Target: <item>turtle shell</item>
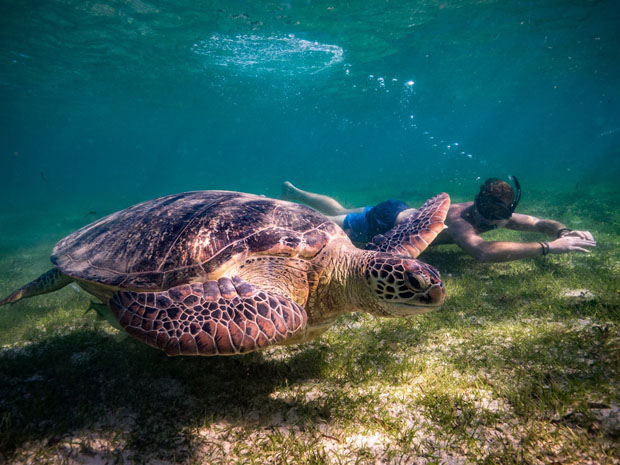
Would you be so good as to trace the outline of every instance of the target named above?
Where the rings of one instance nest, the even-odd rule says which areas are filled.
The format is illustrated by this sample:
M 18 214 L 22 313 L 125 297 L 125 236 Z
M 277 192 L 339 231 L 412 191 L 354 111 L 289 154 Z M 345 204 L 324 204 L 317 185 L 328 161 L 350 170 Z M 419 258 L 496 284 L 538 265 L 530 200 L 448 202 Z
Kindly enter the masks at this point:
M 52 251 L 51 262 L 64 273 L 75 278 L 120 288 L 162 290 L 181 284 L 203 281 L 231 260 L 242 260 L 253 253 L 296 257 L 310 259 L 326 246 L 334 235 L 344 234 L 337 225 L 311 208 L 298 204 L 242 193 L 223 191 L 194 191 L 150 200 L 110 215 L 82 228 L 58 242 Z

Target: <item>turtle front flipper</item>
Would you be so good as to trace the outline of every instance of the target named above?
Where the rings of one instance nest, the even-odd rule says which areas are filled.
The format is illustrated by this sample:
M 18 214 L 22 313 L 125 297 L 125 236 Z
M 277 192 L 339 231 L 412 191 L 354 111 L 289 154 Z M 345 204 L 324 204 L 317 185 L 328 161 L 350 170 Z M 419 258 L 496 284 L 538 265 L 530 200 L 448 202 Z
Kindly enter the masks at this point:
M 307 323 L 307 312 L 296 303 L 281 296 L 261 289 L 237 277 L 231 279 L 224 277 L 217 280 L 178 286 L 162 292 L 149 292 L 117 291 L 109 301 L 109 306 L 122 327 L 131 335 L 149 345 L 163 350 L 169 355 L 229 355 L 245 353 L 280 343 L 304 331 Z
M 16 302 L 22 299 L 56 291 L 66 286 L 74 281 L 70 276 L 66 275 L 56 268 L 53 268 L 40 276 L 36 279 L 28 283 L 15 291 L 5 298 L 0 301 L 0 306 L 7 304 Z
M 450 206 L 450 196 L 446 193 L 442 193 L 424 202 L 422 207 L 386 233 L 377 235 L 366 245 L 366 249 L 392 253 L 417 258 L 445 227 L 444 222 Z

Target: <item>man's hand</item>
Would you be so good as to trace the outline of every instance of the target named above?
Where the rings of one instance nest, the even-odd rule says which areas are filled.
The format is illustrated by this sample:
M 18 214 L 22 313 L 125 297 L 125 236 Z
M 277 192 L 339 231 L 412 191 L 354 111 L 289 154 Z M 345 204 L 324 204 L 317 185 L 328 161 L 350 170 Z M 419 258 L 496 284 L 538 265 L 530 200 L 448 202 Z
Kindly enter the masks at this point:
M 588 231 L 571 231 L 562 235 L 562 237 L 575 237 L 590 241 L 595 242 L 595 241 L 592 234 Z
M 596 246 L 596 242 L 591 234 L 586 231 L 571 231 L 571 232 L 549 243 L 549 253 L 556 254 L 566 253 L 574 251 L 589 253 L 588 249 Z

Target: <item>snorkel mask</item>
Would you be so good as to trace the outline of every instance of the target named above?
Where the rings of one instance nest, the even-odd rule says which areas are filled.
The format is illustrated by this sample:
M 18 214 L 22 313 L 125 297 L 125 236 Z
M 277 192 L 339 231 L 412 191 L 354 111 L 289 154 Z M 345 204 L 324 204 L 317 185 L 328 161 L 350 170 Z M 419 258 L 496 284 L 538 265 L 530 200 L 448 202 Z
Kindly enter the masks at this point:
M 519 203 L 521 192 L 520 185 L 517 177 L 514 175 L 510 177 L 514 182 L 514 190 L 513 199 L 510 205 L 506 205 L 505 202 L 498 198 L 490 196 L 486 196 L 485 203 L 491 205 L 493 213 L 488 215 L 483 215 L 481 211 L 490 209 L 482 207 L 480 197 L 481 193 L 488 192 L 490 185 L 499 179 L 495 178 L 487 179 L 481 188 L 480 193 L 477 194 L 474 201 L 476 208 L 480 215 L 489 220 L 500 220 L 509 219 Z

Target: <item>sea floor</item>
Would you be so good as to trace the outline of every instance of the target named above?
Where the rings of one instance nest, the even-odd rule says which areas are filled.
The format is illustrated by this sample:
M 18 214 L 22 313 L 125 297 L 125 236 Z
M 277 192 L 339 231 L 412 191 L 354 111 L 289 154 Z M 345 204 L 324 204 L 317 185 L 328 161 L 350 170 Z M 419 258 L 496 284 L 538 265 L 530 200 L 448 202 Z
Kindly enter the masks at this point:
M 440 269 L 449 294 L 445 305 L 434 313 L 403 319 L 381 319 L 362 314 L 344 315 L 331 330 L 314 342 L 241 356 L 216 358 L 169 357 L 116 331 L 87 308 L 92 297 L 74 286 L 0 309 L 0 463 L 101 464 L 105 463 L 314 464 L 428 464 L 513 463 L 546 464 L 620 463 L 620 211 L 616 208 L 617 190 L 587 194 L 539 193 L 540 202 L 524 202 L 522 211 L 559 220 L 575 229 L 589 229 L 599 242 L 591 254 L 571 254 L 496 264 L 477 264 L 454 246 L 432 248 L 420 257 Z M 9 234 L 0 246 L 0 295 L 5 295 L 49 268 L 49 253 L 55 241 L 79 225 L 81 212 L 41 233 Z M 537 235 L 497 231 L 489 239 L 540 240 Z M 414 204 L 424 199 L 404 198 Z

